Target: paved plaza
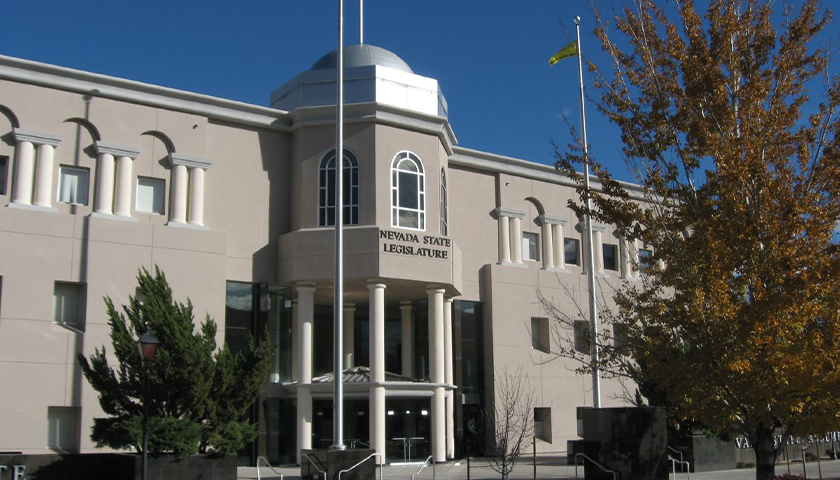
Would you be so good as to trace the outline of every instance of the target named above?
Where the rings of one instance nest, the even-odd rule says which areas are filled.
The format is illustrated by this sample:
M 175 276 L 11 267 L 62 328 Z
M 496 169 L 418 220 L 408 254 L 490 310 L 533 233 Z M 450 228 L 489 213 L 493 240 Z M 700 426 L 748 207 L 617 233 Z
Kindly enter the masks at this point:
M 424 468 L 417 475 L 420 465 L 390 465 L 383 468 L 383 480 L 409 480 L 417 473 L 416 480 L 464 480 L 468 478 L 467 463 L 463 459 L 435 466 L 434 471 L 431 466 Z M 575 466 L 565 465 L 565 458 L 538 460 L 536 478 L 542 480 L 575 479 Z M 261 466 L 258 478 L 257 469 L 253 467 L 239 467 L 238 479 L 279 479 L 281 474 L 284 480 L 292 480 L 301 476 L 299 467 L 273 469 Z M 823 460 L 819 466 L 817 462 L 810 462 L 805 465 L 808 479 L 840 479 L 840 460 Z M 690 480 L 753 480 L 755 476 L 755 469 L 737 469 L 733 470 L 695 473 L 690 475 Z M 502 477 L 494 471 L 482 459 L 474 459 L 470 461 L 469 476 L 470 480 L 497 480 Z M 518 463 L 511 476 L 511 480 L 529 480 L 535 478 L 533 463 L 530 461 Z M 790 473 L 800 475 L 804 472 L 802 462 L 790 464 Z M 787 464 L 779 464 L 776 469 L 777 475 L 788 473 Z M 681 480 L 689 478 L 686 474 L 677 472 L 676 479 Z M 583 468 L 579 467 L 579 478 L 583 478 Z

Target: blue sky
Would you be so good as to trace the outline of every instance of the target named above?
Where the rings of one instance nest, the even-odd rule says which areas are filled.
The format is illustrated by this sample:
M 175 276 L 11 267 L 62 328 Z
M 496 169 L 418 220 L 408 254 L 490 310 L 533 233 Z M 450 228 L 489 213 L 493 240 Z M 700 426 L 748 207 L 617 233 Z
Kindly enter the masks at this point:
M 306 69 L 336 45 L 336 1 L 242 0 L 235 2 L 216 0 L 86 0 L 0 0 L 4 21 L 0 34 L 0 53 L 23 58 L 266 106 L 270 92 Z M 551 138 L 564 145 L 570 138 L 563 116 L 564 112 L 575 127 L 579 127 L 579 98 L 576 62 L 570 58 L 549 69 L 547 58 L 574 38 L 574 15 L 582 16 L 583 56 L 609 68 L 608 61 L 591 34 L 594 18 L 586 0 L 526 0 L 518 2 L 497 0 L 365 0 L 365 41 L 398 53 L 418 74 L 438 79 L 448 102 L 450 121 L 461 146 L 543 163 L 553 163 Z M 596 158 L 621 179 L 632 180 L 620 156 L 618 131 L 587 103 L 588 138 Z M 358 43 L 358 0 L 346 0 L 346 44 Z M 628 0 L 595 0 L 603 11 L 625 4 Z

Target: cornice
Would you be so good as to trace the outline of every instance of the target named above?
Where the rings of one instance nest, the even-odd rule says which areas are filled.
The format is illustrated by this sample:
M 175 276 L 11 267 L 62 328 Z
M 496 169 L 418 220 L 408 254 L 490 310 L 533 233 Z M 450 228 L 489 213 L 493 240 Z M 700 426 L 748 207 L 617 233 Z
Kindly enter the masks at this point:
M 177 153 L 173 152 L 169 157 L 172 165 L 182 165 L 191 168 L 201 168 L 206 170 L 208 168 L 213 164 L 212 160 L 190 155 Z
M 60 143 L 62 139 L 61 135 L 35 131 L 22 129 L 14 127 L 13 132 L 14 137 L 17 142 L 29 142 L 38 145 L 49 145 L 55 147 Z
M 116 157 L 127 157 L 133 159 L 137 158 L 139 155 L 139 149 L 107 142 L 99 141 L 95 141 L 95 147 L 97 154 L 110 154 Z

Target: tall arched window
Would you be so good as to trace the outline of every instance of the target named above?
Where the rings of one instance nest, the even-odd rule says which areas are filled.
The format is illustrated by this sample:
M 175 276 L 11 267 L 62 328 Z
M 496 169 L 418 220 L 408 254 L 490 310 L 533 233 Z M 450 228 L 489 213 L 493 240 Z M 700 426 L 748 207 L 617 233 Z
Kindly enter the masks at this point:
M 425 193 L 424 170 L 421 160 L 414 153 L 403 151 L 397 154 L 393 160 L 391 169 L 392 211 L 392 226 L 397 227 L 425 230 Z
M 443 168 L 441 168 L 440 189 L 440 223 L 441 235 L 446 236 L 448 235 L 448 198 L 446 174 Z
M 318 226 L 335 226 L 335 209 L 336 201 L 335 194 L 336 186 L 335 181 L 336 173 L 335 150 L 331 150 L 321 161 L 319 171 L 319 206 L 318 213 L 319 217 Z M 359 220 L 359 171 L 358 161 L 353 153 L 345 149 L 344 153 L 343 174 L 343 225 L 357 225 Z

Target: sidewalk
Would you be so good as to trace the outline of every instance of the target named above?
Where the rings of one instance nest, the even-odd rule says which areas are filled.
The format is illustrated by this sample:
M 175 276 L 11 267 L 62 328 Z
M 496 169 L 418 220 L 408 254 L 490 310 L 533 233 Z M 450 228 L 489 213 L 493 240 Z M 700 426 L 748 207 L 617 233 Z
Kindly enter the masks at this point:
M 566 480 L 575 479 L 575 467 L 563 464 L 561 460 L 555 462 L 540 460 L 537 466 L 537 480 Z M 755 468 L 694 473 L 689 477 L 693 480 L 753 480 L 755 476 Z M 467 466 L 465 460 L 457 460 L 434 466 L 434 474 L 435 480 L 467 480 Z M 385 480 L 409 480 L 419 469 L 421 465 L 389 465 L 384 467 L 382 474 Z M 501 476 L 491 469 L 486 462 L 480 459 L 471 459 L 470 470 L 470 480 L 500 480 Z M 275 474 L 271 468 L 262 466 L 260 470 L 260 479 L 279 479 L 281 473 L 284 480 L 294 480 L 300 477 L 300 467 L 278 467 Z M 822 460 L 821 467 L 823 479 L 840 479 L 840 460 Z M 534 476 L 533 463 L 519 462 L 511 475 L 511 480 L 532 480 Z M 239 467 L 237 479 L 246 480 L 258 478 L 256 467 Z M 806 466 L 808 479 L 820 479 L 817 462 L 808 462 Z M 429 465 L 415 479 L 420 480 L 431 480 L 433 476 L 433 468 Z M 792 475 L 801 475 L 803 471 L 803 464 L 791 462 L 790 471 Z M 776 468 L 776 475 L 788 473 L 787 464 L 779 464 Z M 677 472 L 677 480 L 683 480 L 687 478 L 686 474 Z M 583 468 L 579 467 L 579 478 L 583 479 Z

